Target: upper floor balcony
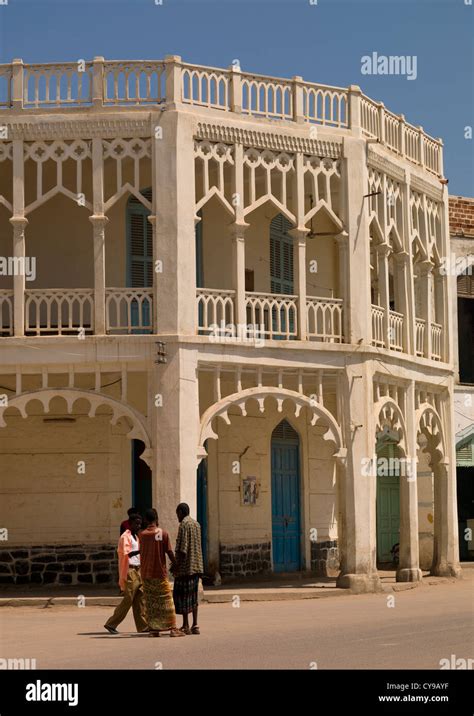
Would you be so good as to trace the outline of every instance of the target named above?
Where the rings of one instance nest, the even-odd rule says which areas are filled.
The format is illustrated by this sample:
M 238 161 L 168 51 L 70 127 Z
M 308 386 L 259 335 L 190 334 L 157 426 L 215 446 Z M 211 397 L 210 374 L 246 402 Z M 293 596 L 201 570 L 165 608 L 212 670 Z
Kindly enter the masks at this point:
M 11 260 L 13 272 L 0 270 L 0 336 L 97 335 L 173 332 L 163 328 L 167 290 L 171 289 L 187 317 L 185 333 L 218 341 L 237 334 L 246 339 L 337 344 L 363 343 L 372 347 L 439 361 L 447 359 L 446 282 L 439 269 L 445 246 L 442 143 L 365 96 L 357 86 L 342 88 L 306 82 L 300 76 L 287 80 L 243 72 L 235 66 L 226 70 L 191 65 L 174 56 L 161 61 L 104 61 L 32 65 L 18 60 L 0 67 L 0 259 Z M 165 116 L 176 112 L 191 119 L 189 134 L 163 143 L 158 131 Z M 36 259 L 37 275 L 29 281 L 15 270 L 30 257 Z M 355 171 L 349 142 L 360 145 L 365 140 Z M 176 274 L 185 266 L 179 287 L 169 276 L 169 265 Z M 170 194 L 169 181 L 177 182 Z

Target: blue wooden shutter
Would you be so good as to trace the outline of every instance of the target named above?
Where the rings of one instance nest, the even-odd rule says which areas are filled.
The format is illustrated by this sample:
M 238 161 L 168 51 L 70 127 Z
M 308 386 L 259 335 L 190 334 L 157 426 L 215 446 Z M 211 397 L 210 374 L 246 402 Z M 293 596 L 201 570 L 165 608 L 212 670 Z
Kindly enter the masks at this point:
M 127 243 L 128 249 L 127 272 L 127 283 L 130 288 L 149 287 L 153 286 L 153 230 L 148 218 L 150 211 L 132 195 L 127 205 Z M 145 190 L 142 194 L 151 201 L 151 190 Z
M 294 294 L 293 266 L 293 243 L 291 237 L 287 234 L 292 225 L 283 215 L 279 214 L 272 221 L 270 227 L 270 265 L 271 293 L 282 294 Z

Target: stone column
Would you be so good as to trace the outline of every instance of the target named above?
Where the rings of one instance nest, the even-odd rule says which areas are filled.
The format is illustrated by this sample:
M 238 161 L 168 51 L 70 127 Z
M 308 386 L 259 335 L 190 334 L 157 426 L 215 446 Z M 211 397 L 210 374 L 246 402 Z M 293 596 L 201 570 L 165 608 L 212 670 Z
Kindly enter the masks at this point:
M 383 324 L 384 326 L 384 336 L 385 348 L 390 348 L 390 314 L 389 291 L 388 253 L 390 253 L 391 249 L 389 245 L 384 243 L 376 246 L 378 261 L 378 266 L 379 288 L 382 306 L 384 310 Z
M 399 564 L 396 575 L 396 580 L 402 582 L 413 582 L 422 580 L 422 573 L 419 567 L 419 543 L 418 510 L 417 459 L 417 430 L 415 410 L 415 384 L 412 380 L 407 389 L 405 405 L 406 405 L 405 423 L 407 432 L 406 461 L 405 469 L 400 469 L 399 476 L 400 504 L 400 537 Z
M 293 254 L 294 280 L 298 302 L 297 325 L 297 335 L 299 340 L 307 340 L 307 297 L 306 274 L 306 236 L 309 231 L 307 228 L 296 228 L 289 231 L 293 239 Z
M 157 319 L 158 287 L 158 273 L 156 270 L 156 243 L 157 241 L 156 237 L 157 229 L 156 215 L 149 215 L 148 220 L 152 226 L 153 258 L 153 284 L 152 288 L 153 300 L 152 323 L 152 329 L 153 333 L 157 333 L 159 329 Z
M 365 361 L 356 354 L 347 357 L 347 362 L 342 382 L 344 419 L 345 443 L 348 447 L 346 469 L 340 495 L 341 503 L 343 541 L 341 559 L 341 571 L 337 581 L 339 587 L 348 588 L 360 593 L 380 590 L 380 582 L 376 567 L 376 476 L 370 468 L 369 462 L 375 451 L 375 431 L 373 418 L 372 379 L 372 368 L 369 361 Z
M 13 216 L 9 220 L 13 227 L 13 257 L 15 260 L 16 273 L 13 277 L 13 308 L 14 336 L 24 336 L 25 330 L 25 261 L 26 249 L 25 230 L 29 220 L 22 216 Z
M 174 537 L 177 531 L 176 506 L 181 502 L 189 503 L 191 516 L 196 518 L 197 500 L 196 486 L 197 454 L 199 423 L 199 408 L 197 362 L 197 351 L 174 342 L 167 345 L 167 363 L 157 365 L 152 373 L 153 397 L 151 404 L 151 418 L 153 449 L 153 484 L 154 506 L 158 511 L 161 523 Z
M 454 380 L 452 376 L 448 380 L 448 386 L 446 394 L 441 403 L 441 417 L 443 425 L 446 454 L 442 460 L 434 466 L 434 546 L 433 563 L 431 573 L 437 576 L 451 576 L 458 577 L 462 576 L 459 560 L 457 501 L 456 465 L 454 407 Z
M 368 187 L 366 152 L 366 140 L 359 138 L 344 136 L 343 141 L 343 164 L 342 171 L 344 179 L 343 191 L 345 195 L 344 206 L 344 224 L 349 236 L 348 247 L 348 278 L 346 314 L 350 332 L 346 335 L 346 342 L 354 344 L 360 343 L 370 346 L 372 339 L 370 289 L 370 252 L 368 238 L 369 234 L 367 201 L 364 197 Z M 353 112 L 351 103 L 351 125 L 356 132 L 358 124 L 352 125 L 357 118 Z M 359 87 L 357 92 L 351 97 L 357 104 Z
M 94 272 L 94 334 L 99 335 L 106 335 L 106 296 L 105 273 L 105 227 L 108 221 L 107 217 L 103 215 L 101 216 L 94 215 L 89 217 L 93 227 Z
M 410 261 L 410 257 L 407 252 L 402 251 L 394 254 L 398 274 L 396 290 L 397 289 L 399 310 L 403 315 L 403 348 L 406 353 L 412 353 L 410 322 L 410 299 L 409 288 L 408 269 Z
M 419 263 L 419 267 L 421 275 L 420 278 L 422 297 L 422 303 L 424 311 L 424 315 L 421 317 L 425 319 L 424 350 L 424 356 L 431 359 L 431 334 L 432 312 L 432 276 L 433 263 L 428 260 Z
M 247 322 L 246 315 L 245 276 L 245 232 L 249 225 L 245 223 L 235 223 L 230 225 L 230 230 L 232 237 L 232 287 L 235 292 L 234 303 L 234 318 L 236 326 L 239 327 L 236 334 L 240 335 L 239 330 L 243 331 L 242 335 L 246 335 L 246 329 L 240 327 L 246 326 Z
M 338 291 L 338 297 L 342 299 L 342 325 L 341 327 L 344 341 L 348 341 L 349 331 L 349 325 L 348 318 L 349 314 L 348 305 L 348 264 L 349 238 L 347 232 L 344 231 L 335 236 L 338 247 L 338 260 L 339 268 Z
M 171 110 L 153 117 L 152 124 L 160 127 L 160 132 L 155 132 L 152 140 L 153 164 L 158 169 L 154 172 L 153 183 L 156 223 L 154 238 L 154 258 L 160 262 L 161 272 L 157 275 L 156 308 L 156 323 L 159 334 L 178 335 L 195 335 L 197 322 L 196 281 L 194 153 L 193 132 L 194 117 Z

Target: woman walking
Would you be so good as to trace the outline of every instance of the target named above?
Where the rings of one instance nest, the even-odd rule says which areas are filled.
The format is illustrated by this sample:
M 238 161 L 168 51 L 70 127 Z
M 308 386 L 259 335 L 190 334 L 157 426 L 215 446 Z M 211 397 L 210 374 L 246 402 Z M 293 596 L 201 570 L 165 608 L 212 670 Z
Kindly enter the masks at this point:
M 169 631 L 171 637 L 185 636 L 176 627 L 176 616 L 166 564 L 166 556 L 167 554 L 173 566 L 175 560 L 168 533 L 158 525 L 158 515 L 155 509 L 151 508 L 145 512 L 145 519 L 147 526 L 140 534 L 140 544 L 141 572 L 143 583 L 148 625 L 151 637 L 159 637 L 161 631 Z

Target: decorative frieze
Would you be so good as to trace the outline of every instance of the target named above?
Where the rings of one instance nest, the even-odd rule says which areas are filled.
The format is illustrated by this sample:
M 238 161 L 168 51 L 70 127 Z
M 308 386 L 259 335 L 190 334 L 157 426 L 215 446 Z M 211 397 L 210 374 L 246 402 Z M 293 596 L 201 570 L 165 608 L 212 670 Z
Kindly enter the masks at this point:
M 196 138 L 233 144 L 238 143 L 248 147 L 288 152 L 301 152 L 306 154 L 337 159 L 342 155 L 342 142 L 331 140 L 315 139 L 311 138 L 241 127 L 237 127 L 223 124 L 213 124 L 205 122 L 197 122 Z
M 114 139 L 118 138 L 141 137 L 150 137 L 152 133 L 150 114 L 146 113 L 137 118 L 126 118 L 118 119 L 103 117 L 95 117 L 89 116 L 72 120 L 56 119 L 49 115 L 47 120 L 42 117 L 20 120 L 6 116 L 0 118 L 0 125 L 6 125 L 8 134 L 8 140 L 23 139 L 27 141 L 48 140 L 55 140 L 59 137 L 63 140 L 89 139 L 94 137 Z

